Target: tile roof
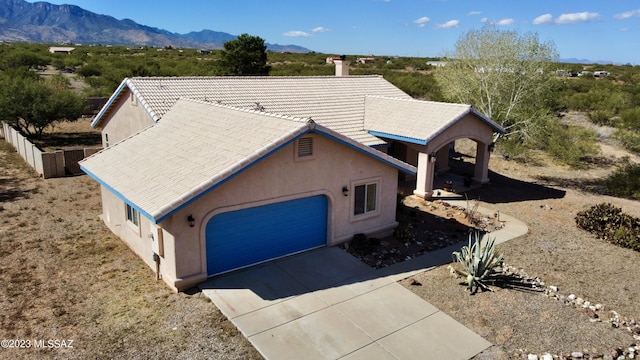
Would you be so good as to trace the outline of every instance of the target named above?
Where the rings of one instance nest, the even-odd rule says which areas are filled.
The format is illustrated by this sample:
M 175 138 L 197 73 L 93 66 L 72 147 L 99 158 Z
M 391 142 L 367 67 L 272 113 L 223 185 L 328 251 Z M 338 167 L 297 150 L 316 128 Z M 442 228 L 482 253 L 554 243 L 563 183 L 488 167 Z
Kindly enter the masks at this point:
M 365 116 L 364 123 L 365 129 L 375 134 L 387 134 L 397 136 L 416 143 L 425 144 L 433 139 L 449 127 L 468 114 L 473 114 L 497 132 L 504 133 L 504 129 L 498 124 L 479 113 L 471 105 L 440 102 L 424 101 L 402 98 L 393 98 L 378 96 L 367 96 L 365 100 Z
M 268 76 L 266 77 L 141 77 L 127 78 L 94 120 L 93 126 L 98 125 L 103 117 L 110 111 L 109 107 L 120 94 L 124 87 L 128 87 L 138 98 L 154 121 L 159 121 L 179 98 L 186 98 L 250 109 L 261 108 L 268 112 L 304 118 L 312 118 L 320 124 L 369 146 L 379 145 L 385 143 L 363 130 L 364 108 L 364 95 L 374 95 L 410 99 L 411 97 L 380 76 L 314 76 L 286 77 Z
M 330 129 L 307 119 L 192 100 L 179 99 L 165 115 L 163 121 L 136 134 L 81 161 L 81 168 L 88 174 L 154 222 L 160 222 L 182 207 L 281 147 L 310 131 L 327 134 L 332 138 L 406 172 L 415 173 L 414 167 Z

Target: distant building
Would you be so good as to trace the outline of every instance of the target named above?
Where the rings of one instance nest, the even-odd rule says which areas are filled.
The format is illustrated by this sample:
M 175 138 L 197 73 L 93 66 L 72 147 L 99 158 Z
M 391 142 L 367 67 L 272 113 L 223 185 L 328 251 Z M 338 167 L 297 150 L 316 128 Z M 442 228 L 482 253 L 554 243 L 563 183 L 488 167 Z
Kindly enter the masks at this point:
M 442 61 L 427 61 L 426 64 L 435 67 L 441 67 L 446 65 L 446 62 Z
M 356 63 L 361 64 L 365 64 L 374 63 L 375 61 L 375 59 L 370 57 L 366 58 L 358 58 L 356 59 Z
M 334 64 L 334 61 L 340 60 L 344 60 L 345 58 L 344 54 L 343 56 L 337 56 L 327 57 L 326 60 L 326 64 Z
M 76 49 L 73 47 L 49 47 L 49 49 L 48 49 L 50 53 L 63 53 L 70 54 Z

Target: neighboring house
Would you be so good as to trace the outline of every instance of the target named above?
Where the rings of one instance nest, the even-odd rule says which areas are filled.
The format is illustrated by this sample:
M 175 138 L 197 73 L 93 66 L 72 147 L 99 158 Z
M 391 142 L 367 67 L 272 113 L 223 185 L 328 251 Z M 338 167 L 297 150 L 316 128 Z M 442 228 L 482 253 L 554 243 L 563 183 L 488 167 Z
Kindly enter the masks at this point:
M 373 63 L 375 62 L 375 58 L 374 58 L 368 57 L 370 58 L 358 58 L 356 59 L 356 63 L 361 64 L 366 64 Z
M 337 76 L 333 77 L 221 77 L 135 78 L 125 79 L 96 117 L 92 125 L 102 128 L 104 150 L 81 163 L 82 169 L 102 185 L 103 219 L 109 228 L 122 239 L 153 268 L 157 265 L 164 280 L 178 291 L 203 281 L 210 276 L 316 247 L 335 245 L 349 240 L 358 232 L 380 237 L 390 233 L 396 225 L 395 216 L 399 172 L 416 181 L 416 194 L 427 197 L 432 194 L 434 172 L 447 170 L 449 145 L 458 138 L 470 138 L 477 142 L 475 181 L 486 182 L 490 146 L 494 132 L 504 132 L 502 128 L 467 105 L 432 102 L 415 100 L 379 76 Z
M 50 53 L 63 53 L 70 54 L 76 49 L 73 47 L 49 47 L 49 49 L 48 49 Z

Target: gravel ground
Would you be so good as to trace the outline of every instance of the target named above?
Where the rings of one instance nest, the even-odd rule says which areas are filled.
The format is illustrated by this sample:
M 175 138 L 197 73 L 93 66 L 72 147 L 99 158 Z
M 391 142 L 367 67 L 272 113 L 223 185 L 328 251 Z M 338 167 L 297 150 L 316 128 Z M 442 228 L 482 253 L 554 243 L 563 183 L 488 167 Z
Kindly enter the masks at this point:
M 477 359 L 495 359 L 526 358 L 527 354 L 539 354 L 567 355 L 578 351 L 584 354 L 609 356 L 612 348 L 626 349 L 630 344 L 639 343 L 627 330 L 613 328 L 608 321 L 612 310 L 627 318 L 640 320 L 640 284 L 638 280 L 640 253 L 609 244 L 578 228 L 574 220 L 576 213 L 598 203 L 608 202 L 620 207 L 627 213 L 636 216 L 640 216 L 640 203 L 636 202 L 583 192 L 580 184 L 601 175 L 606 169 L 576 171 L 557 165 L 547 159 L 546 166 L 535 166 L 507 161 L 497 155 L 491 158 L 491 184 L 481 189 L 468 192 L 469 198 L 480 199 L 481 206 L 508 214 L 525 222 L 529 227 L 529 234 L 497 246 L 508 264 L 522 270 L 530 277 L 539 277 L 548 286 L 553 285 L 559 287 L 559 294 L 565 296 L 572 294 L 605 307 L 596 313 L 602 321 L 596 322 L 582 310 L 539 293 L 500 289 L 471 296 L 457 280 L 452 278 L 445 265 L 402 282 L 406 287 L 496 345 Z M 557 184 L 570 184 L 573 188 L 561 187 Z M 410 285 L 417 281 L 421 286 Z
M 121 241 L 108 231 L 98 216 L 101 212 L 99 186 L 86 176 L 43 180 L 27 167 L 10 145 L 0 139 L 0 310 L 0 339 L 57 340 L 73 347 L 46 349 L 22 348 L 0 349 L 0 359 L 152 359 L 262 359 L 260 355 L 215 306 L 199 292 L 173 293 L 160 281 L 156 281 L 153 272 Z
M 99 186 L 85 176 L 44 180 L 37 177 L 4 141 L 0 141 L 0 309 L 0 339 L 44 339 L 73 340 L 73 349 L 0 349 L 0 359 L 57 358 L 135 359 L 142 358 L 175 359 L 261 359 L 260 355 L 211 302 L 196 291 L 176 294 L 154 279 L 152 271 L 118 239 L 105 228 L 98 216 L 101 212 Z M 611 348 L 626 346 L 637 341 L 625 330 L 612 328 L 607 321 L 611 309 L 628 318 L 640 319 L 639 253 L 610 245 L 577 228 L 573 219 L 577 212 L 600 202 L 609 202 L 636 216 L 640 216 L 640 203 L 583 192 L 584 185 L 612 169 L 601 167 L 580 171 L 554 165 L 546 158 L 536 162 L 546 166 L 524 165 L 494 155 L 490 162 L 492 184 L 469 193 L 469 199 L 479 200 L 481 206 L 514 216 L 527 223 L 530 228 L 529 234 L 498 246 L 509 264 L 543 280 L 546 284 L 558 286 L 562 295 L 574 294 L 605 307 L 598 313 L 603 322 L 592 322 L 584 312 L 538 293 L 505 290 L 471 295 L 449 273 L 445 266 L 424 273 L 401 283 L 496 345 L 477 359 L 498 359 L 519 358 L 528 353 L 566 354 L 573 351 L 608 354 Z M 443 238 L 441 229 L 433 229 L 436 235 Z

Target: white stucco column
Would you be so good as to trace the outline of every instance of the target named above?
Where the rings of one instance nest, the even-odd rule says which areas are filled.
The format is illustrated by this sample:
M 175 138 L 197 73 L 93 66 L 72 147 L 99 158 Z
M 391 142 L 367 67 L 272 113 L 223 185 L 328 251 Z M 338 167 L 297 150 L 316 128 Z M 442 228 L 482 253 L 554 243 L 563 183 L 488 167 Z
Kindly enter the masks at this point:
M 475 165 L 473 181 L 478 183 L 485 184 L 489 182 L 488 173 L 488 167 L 490 155 L 488 145 L 484 143 L 477 142 Z
M 446 145 L 436 152 L 436 160 L 437 158 L 436 165 L 437 171 L 440 175 L 440 173 L 444 173 L 449 171 L 449 145 Z
M 416 185 L 416 189 L 414 190 L 414 194 L 423 198 L 430 198 L 433 193 L 433 181 L 435 165 L 435 161 L 431 161 L 431 156 L 428 154 L 419 151 L 418 156 L 418 163 Z

